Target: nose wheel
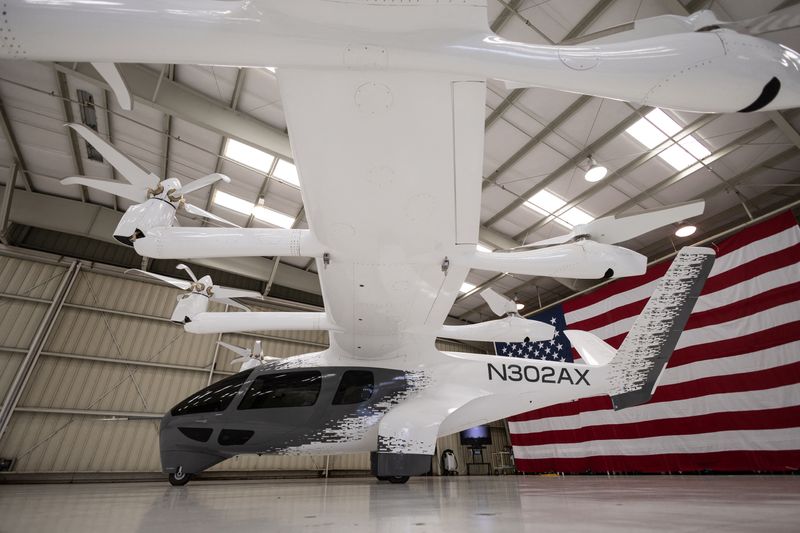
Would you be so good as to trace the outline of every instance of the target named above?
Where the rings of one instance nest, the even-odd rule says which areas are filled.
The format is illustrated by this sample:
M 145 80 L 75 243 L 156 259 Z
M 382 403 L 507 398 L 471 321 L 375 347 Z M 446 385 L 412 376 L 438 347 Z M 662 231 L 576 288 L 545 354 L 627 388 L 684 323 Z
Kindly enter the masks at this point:
M 193 477 L 192 474 L 188 474 L 183 472 L 181 468 L 176 473 L 171 473 L 168 475 L 169 483 L 173 486 L 183 486 L 187 484 L 191 479 Z

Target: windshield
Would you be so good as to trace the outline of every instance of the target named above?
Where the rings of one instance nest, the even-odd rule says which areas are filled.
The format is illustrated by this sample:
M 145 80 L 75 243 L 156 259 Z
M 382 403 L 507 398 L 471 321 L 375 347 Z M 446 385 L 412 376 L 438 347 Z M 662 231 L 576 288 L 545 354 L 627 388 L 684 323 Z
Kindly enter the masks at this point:
M 195 393 L 184 400 L 174 407 L 170 412 L 174 416 L 211 412 L 217 412 L 224 411 L 228 406 L 250 374 L 251 374 L 253 369 L 249 369 L 221 380 Z

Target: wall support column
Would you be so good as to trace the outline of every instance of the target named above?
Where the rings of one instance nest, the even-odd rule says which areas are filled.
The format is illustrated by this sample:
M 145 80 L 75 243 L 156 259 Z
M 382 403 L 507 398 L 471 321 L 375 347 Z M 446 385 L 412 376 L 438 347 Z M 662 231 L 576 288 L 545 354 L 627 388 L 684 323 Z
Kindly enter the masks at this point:
M 33 371 L 44 346 L 52 331 L 60 311 L 77 277 L 81 266 L 81 262 L 75 261 L 69 267 L 63 276 L 58 288 L 50 305 L 36 332 L 29 348 L 17 372 L 0 409 L 0 439 L 1 439 L 10 421 L 12 415 L 24 391 L 26 385 Z

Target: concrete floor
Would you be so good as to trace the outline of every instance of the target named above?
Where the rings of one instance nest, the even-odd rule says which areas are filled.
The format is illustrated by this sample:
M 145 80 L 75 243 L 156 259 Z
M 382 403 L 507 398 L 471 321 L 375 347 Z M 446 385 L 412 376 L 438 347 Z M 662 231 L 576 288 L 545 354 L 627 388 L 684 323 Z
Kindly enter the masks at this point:
M 599 532 L 648 531 L 800 531 L 800 476 L 730 476 L 564 477 L 509 476 L 497 477 L 417 478 L 404 485 L 393 485 L 365 479 L 223 481 L 196 481 L 177 489 L 165 483 L 134 483 L 55 485 L 0 485 L 0 531 L 4 533 L 36 531 L 82 532 L 166 532 L 279 531 L 414 532 L 595 531 Z

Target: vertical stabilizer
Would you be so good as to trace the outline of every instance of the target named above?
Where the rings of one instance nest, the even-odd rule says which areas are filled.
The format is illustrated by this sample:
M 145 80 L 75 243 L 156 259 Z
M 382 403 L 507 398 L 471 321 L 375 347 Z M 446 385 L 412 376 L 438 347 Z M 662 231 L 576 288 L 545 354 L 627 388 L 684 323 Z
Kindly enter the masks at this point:
M 678 254 L 657 287 L 608 366 L 609 395 L 616 410 L 643 404 L 651 399 L 659 378 L 675 347 L 716 258 L 712 249 L 700 247 L 685 247 Z

